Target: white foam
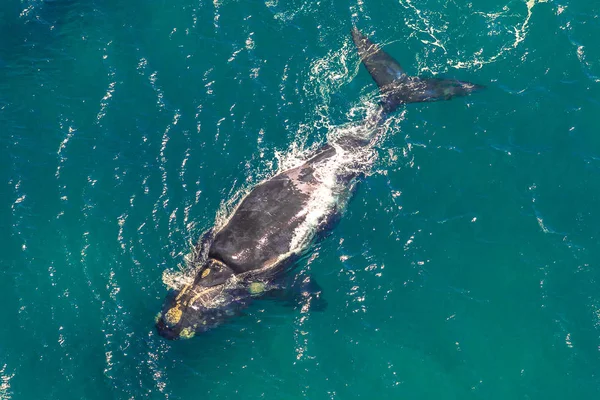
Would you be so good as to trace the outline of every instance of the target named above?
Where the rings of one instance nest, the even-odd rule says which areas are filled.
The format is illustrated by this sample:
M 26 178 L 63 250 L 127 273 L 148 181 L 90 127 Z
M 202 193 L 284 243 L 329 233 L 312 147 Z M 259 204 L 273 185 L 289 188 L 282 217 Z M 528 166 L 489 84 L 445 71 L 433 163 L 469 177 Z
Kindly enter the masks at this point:
M 3 399 L 8 400 L 12 399 L 11 381 L 15 374 L 13 373 L 9 373 L 6 363 L 0 369 L 0 398 Z
M 383 139 L 392 119 L 375 131 L 373 124 L 366 124 L 362 121 L 371 119 L 377 107 L 374 101 L 377 92 L 366 93 L 347 113 L 348 121 L 360 121 L 338 126 L 332 123 L 329 113 L 330 94 L 337 92 L 359 72 L 360 62 L 357 57 L 350 56 L 355 52 L 352 40 L 347 40 L 340 49 L 330 51 L 327 55 L 312 62 L 303 87 L 304 96 L 315 104 L 310 120 L 298 125 L 294 140 L 286 150 L 274 150 L 272 158 L 263 156 L 268 150 L 259 145 L 259 151 L 262 155 L 256 159 L 262 164 L 257 168 L 249 168 L 244 183 L 232 182 L 232 190 L 221 203 L 216 215 L 214 226 L 215 232 L 225 226 L 245 197 L 260 183 L 280 173 L 299 166 L 315 154 L 325 141 L 336 147 L 336 155 L 317 166 L 315 176 L 320 183 L 318 189 L 314 191 L 302 216 L 304 220 L 296 230 L 288 253 L 280 256 L 284 259 L 294 253 L 300 253 L 309 245 L 319 227 L 333 208 L 343 209 L 350 193 L 346 185 L 341 185 L 338 177 L 351 171 L 368 174 L 376 158 L 375 145 Z M 190 244 L 191 250 L 178 270 L 169 269 L 164 271 L 162 279 L 166 286 L 177 289 L 193 282 L 195 275 L 203 260 L 196 248 L 199 232 L 189 232 L 193 239 Z M 370 139 L 371 144 L 355 151 L 345 151 L 337 144 L 340 139 L 349 136 Z M 319 130 L 325 130 L 328 136 L 311 144 L 307 144 Z

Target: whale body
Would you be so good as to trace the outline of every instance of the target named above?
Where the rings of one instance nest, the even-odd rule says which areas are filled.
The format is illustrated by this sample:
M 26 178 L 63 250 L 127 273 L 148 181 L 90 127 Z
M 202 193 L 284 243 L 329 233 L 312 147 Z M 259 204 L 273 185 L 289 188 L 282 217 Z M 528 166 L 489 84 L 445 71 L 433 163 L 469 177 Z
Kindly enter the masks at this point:
M 367 118 L 357 132 L 339 137 L 322 147 L 310 158 L 301 165 L 282 172 L 258 184 L 244 197 L 223 226 L 207 233 L 201 243 L 194 281 L 169 294 L 155 323 L 160 335 L 168 339 L 188 338 L 221 324 L 247 306 L 254 299 L 279 288 L 274 284 L 310 246 L 316 235 L 329 227 L 343 209 L 360 177 L 367 172 L 371 165 L 373 146 L 376 142 L 386 116 L 406 103 L 444 100 L 469 94 L 483 86 L 457 80 L 408 76 L 396 61 L 354 27 L 351 33 L 362 62 L 378 86 L 381 94 L 381 101 L 375 113 Z

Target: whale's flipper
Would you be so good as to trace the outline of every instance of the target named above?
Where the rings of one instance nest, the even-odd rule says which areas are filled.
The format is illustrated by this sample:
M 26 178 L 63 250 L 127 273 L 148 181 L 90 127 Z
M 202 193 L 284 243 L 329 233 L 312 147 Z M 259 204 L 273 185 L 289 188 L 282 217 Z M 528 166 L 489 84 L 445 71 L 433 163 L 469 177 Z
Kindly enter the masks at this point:
M 458 80 L 434 78 L 422 78 L 407 75 L 397 61 L 362 34 L 357 28 L 353 27 L 352 36 L 361 60 L 379 87 L 382 97 L 381 105 L 386 113 L 392 112 L 401 105 L 406 103 L 447 100 L 457 96 L 464 96 L 474 91 L 484 88 L 484 86 Z
M 311 274 L 301 274 L 293 277 L 283 277 L 280 283 L 270 288 L 261 296 L 264 299 L 269 299 L 276 300 L 285 307 L 298 308 L 310 311 L 325 311 L 328 305 L 327 301 L 323 296 L 323 290 Z

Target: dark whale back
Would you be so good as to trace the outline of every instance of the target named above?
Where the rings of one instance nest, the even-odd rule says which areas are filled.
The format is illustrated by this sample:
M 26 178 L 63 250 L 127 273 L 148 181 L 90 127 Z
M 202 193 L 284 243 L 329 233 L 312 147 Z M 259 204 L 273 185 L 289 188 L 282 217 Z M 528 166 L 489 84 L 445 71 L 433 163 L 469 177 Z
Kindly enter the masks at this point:
M 221 260 L 237 273 L 258 269 L 277 261 L 278 256 L 288 252 L 293 235 L 300 222 L 295 216 L 301 211 L 303 205 L 308 199 L 308 195 L 301 193 L 286 175 L 280 175 L 257 186 L 242 202 L 224 228 L 216 234 L 209 252 L 209 257 Z
M 317 183 L 314 175 L 314 165 L 327 159 L 335 154 L 335 149 L 326 145 L 320 152 L 301 166 L 284 172 L 256 186 L 243 200 L 224 227 L 217 232 L 209 250 L 209 257 L 221 260 L 238 274 L 278 264 L 282 256 L 290 255 L 290 246 L 297 229 L 305 219 L 302 213 L 311 195 L 310 190 L 315 188 Z

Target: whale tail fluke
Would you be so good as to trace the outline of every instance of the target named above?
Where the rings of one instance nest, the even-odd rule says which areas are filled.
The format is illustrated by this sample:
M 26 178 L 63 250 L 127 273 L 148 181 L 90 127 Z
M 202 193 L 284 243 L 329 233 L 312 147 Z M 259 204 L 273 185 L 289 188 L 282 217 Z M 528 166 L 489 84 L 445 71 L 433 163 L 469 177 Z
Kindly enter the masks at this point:
M 422 78 L 414 76 L 408 76 L 397 61 L 372 42 L 354 26 L 351 33 L 361 61 L 379 87 L 382 96 L 381 105 L 386 113 L 392 112 L 402 105 L 409 103 L 448 100 L 454 97 L 467 95 L 473 92 L 484 88 L 484 86 L 467 82 L 450 79 L 432 78 Z

